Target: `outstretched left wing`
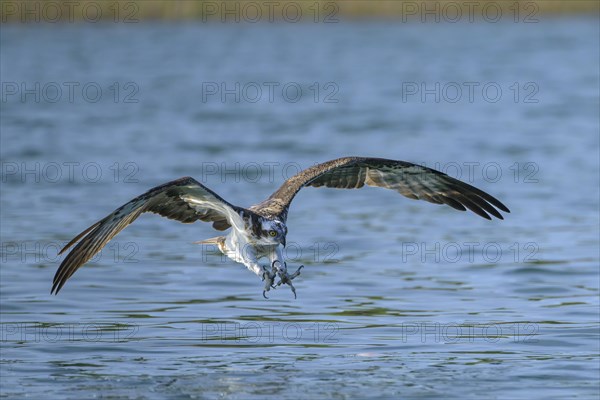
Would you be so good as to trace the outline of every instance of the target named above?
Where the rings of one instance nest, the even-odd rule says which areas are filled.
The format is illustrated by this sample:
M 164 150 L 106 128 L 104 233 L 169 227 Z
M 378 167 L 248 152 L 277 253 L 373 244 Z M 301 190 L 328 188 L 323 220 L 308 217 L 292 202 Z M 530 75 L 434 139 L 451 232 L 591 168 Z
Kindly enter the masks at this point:
M 215 193 L 190 177 L 184 177 L 156 187 L 126 203 L 104 218 L 88 228 L 73 239 L 61 250 L 60 255 L 76 243 L 79 242 L 62 262 L 54 277 L 51 293 L 57 294 L 74 272 L 88 261 L 104 247 L 111 239 L 145 212 L 150 212 L 185 223 L 191 223 L 198 220 L 213 222 L 213 227 L 218 230 L 224 230 L 234 225 L 243 227 L 244 223 L 239 213 L 241 209 L 227 202 Z

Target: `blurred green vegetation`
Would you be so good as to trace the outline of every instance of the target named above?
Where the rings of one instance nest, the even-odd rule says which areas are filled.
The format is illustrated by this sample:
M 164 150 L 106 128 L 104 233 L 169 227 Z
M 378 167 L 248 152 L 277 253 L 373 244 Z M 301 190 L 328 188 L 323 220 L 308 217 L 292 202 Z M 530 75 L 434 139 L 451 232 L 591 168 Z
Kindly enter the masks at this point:
M 491 21 L 502 19 L 517 22 L 535 22 L 538 16 L 580 14 L 598 16 L 600 12 L 600 1 L 596 0 L 387 0 L 223 0 L 217 1 L 197 0 L 36 0 L 2 0 L 0 7 L 1 22 L 20 22 L 24 23 L 47 22 L 103 21 L 124 22 L 135 22 L 151 20 L 191 20 L 233 22 L 271 22 L 276 21 L 299 22 L 335 22 L 356 19 L 391 19 L 406 22 L 456 22 L 484 20 Z

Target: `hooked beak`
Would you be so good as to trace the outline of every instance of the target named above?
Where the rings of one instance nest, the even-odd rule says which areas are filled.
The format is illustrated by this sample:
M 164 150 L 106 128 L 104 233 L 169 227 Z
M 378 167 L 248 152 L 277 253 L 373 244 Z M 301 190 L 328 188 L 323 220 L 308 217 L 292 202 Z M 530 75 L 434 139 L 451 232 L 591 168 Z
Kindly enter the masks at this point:
M 286 239 L 284 236 L 281 242 L 281 243 L 285 249 L 286 245 Z

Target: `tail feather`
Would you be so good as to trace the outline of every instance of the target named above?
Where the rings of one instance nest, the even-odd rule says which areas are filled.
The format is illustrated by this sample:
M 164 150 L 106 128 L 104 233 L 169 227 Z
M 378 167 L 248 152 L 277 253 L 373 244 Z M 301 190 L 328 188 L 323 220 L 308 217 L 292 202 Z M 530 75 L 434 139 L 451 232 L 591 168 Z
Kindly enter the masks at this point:
M 205 244 L 209 245 L 213 245 L 217 247 L 221 253 L 225 254 L 225 236 L 219 236 L 211 238 L 205 240 L 194 242 L 194 244 L 200 244 L 205 245 Z
M 207 239 L 200 241 L 192 242 L 195 244 L 212 244 L 217 245 L 225 240 L 225 237 L 223 236 L 218 236 L 216 237 L 215 237 Z

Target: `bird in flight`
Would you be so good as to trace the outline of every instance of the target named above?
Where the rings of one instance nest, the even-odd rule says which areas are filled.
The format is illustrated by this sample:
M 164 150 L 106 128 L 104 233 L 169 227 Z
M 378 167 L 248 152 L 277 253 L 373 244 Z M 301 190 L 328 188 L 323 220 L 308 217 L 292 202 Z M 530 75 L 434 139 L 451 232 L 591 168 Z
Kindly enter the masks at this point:
M 199 220 L 212 223 L 213 228 L 219 231 L 231 230 L 225 235 L 198 242 L 216 245 L 221 252 L 233 261 L 244 264 L 247 268 L 263 279 L 264 283 L 263 297 L 271 289 L 284 284 L 288 284 L 296 298 L 296 291 L 291 281 L 300 274 L 301 266 L 290 275 L 282 252 L 288 231 L 286 224 L 290 204 L 300 189 L 307 186 L 352 189 L 368 186 L 391 189 L 409 198 L 447 205 L 462 212 L 468 209 L 481 217 L 491 220 L 490 214 L 499 219 L 504 219 L 498 210 L 510 213 L 509 209 L 497 199 L 481 190 L 436 170 L 408 162 L 377 158 L 345 157 L 318 164 L 302 171 L 286 180 L 281 187 L 265 200 L 248 208 L 233 205 L 191 177 L 184 177 L 153 188 L 123 205 L 76 236 L 61 250 L 61 254 L 77 243 L 61 264 L 54 277 L 51 293 L 57 294 L 76 270 L 87 262 L 107 244 L 111 239 L 145 212 L 151 212 L 184 223 L 192 223 Z M 261 266 L 258 260 L 266 256 L 270 262 L 267 266 Z

